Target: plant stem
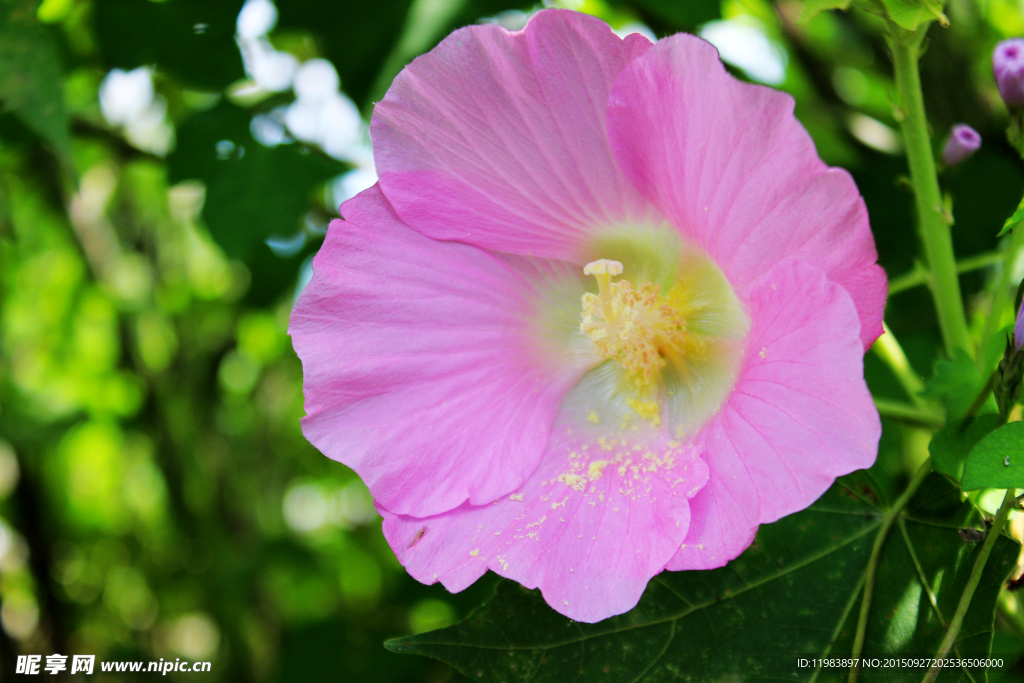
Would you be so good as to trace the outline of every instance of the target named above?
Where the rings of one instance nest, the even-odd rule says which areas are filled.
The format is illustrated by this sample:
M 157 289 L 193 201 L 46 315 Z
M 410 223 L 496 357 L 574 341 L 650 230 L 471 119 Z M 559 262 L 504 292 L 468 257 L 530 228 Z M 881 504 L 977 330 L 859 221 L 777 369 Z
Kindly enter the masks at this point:
M 1007 489 L 1004 500 L 992 525 L 989 529 L 984 543 L 977 557 L 955 613 L 935 658 L 941 660 L 948 654 L 958 634 L 988 559 L 1001 532 L 1015 501 L 1015 488 Z M 932 683 L 943 669 L 935 664 L 927 673 L 922 683 Z
M 924 383 L 911 366 L 901 346 L 886 323 L 883 323 L 884 333 L 876 340 L 871 349 L 891 370 L 910 398 L 918 408 L 924 408 L 928 405 L 921 396 L 925 389 Z
M 866 572 L 864 590 L 851 657 L 855 663 L 850 669 L 848 683 L 856 683 L 859 671 L 859 660 L 863 651 L 867 622 L 870 609 L 878 564 L 883 546 L 894 523 L 926 477 L 931 471 L 931 461 L 929 457 L 920 467 L 901 496 L 886 513 L 872 549 Z
M 918 264 L 908 272 L 890 280 L 888 293 L 890 297 L 894 295 L 921 285 L 928 282 L 928 272 Z M 1006 258 L 1004 253 L 996 251 L 974 255 L 957 261 L 956 267 L 959 274 L 977 270 L 1003 262 Z
M 875 407 L 881 415 L 920 424 L 927 427 L 938 428 L 943 426 L 945 419 L 940 412 L 923 407 L 911 405 L 902 402 L 879 398 L 874 398 Z
M 897 89 L 900 101 L 901 123 L 918 213 L 920 236 L 931 275 L 930 281 L 947 355 L 951 358 L 956 347 L 971 351 L 967 324 L 959 284 L 950 231 L 943 213 L 943 207 L 926 120 L 918 66 L 921 44 L 927 29 L 923 27 L 913 34 L 890 21 L 890 46 L 893 58 Z

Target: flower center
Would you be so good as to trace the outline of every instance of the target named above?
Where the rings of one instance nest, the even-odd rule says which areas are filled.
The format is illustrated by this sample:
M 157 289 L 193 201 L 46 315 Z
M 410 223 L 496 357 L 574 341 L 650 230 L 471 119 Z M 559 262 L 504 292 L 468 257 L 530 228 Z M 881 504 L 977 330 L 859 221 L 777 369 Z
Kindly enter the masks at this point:
M 750 322 L 745 309 L 727 278 L 701 248 L 683 240 L 675 230 L 665 226 L 633 225 L 608 229 L 596 235 L 583 253 L 584 275 L 594 277 L 598 286 L 564 301 L 582 302 L 582 311 L 574 306 L 573 317 L 559 318 L 581 346 L 580 351 L 596 363 L 566 399 L 566 405 L 576 406 L 588 422 L 606 438 L 662 426 L 679 440 L 697 432 L 728 398 L 743 361 Z
M 666 365 L 665 355 L 683 353 L 687 340 L 686 322 L 682 314 L 661 296 L 659 284 L 647 283 L 637 288 L 626 279 L 612 283 L 611 278 L 624 272 L 622 263 L 603 259 L 586 264 L 584 274 L 596 277 L 599 290 L 597 294 L 587 293 L 582 296 L 582 318 L 580 329 L 592 342 L 602 357 L 616 360 L 625 371 L 628 380 L 641 398 L 650 394 L 658 374 Z

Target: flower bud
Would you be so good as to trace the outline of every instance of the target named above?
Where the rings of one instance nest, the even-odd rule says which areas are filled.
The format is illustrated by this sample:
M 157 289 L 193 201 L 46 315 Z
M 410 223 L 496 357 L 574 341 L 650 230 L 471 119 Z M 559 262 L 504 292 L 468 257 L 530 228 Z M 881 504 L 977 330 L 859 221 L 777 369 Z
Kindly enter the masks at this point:
M 996 81 L 1001 97 L 1009 108 L 1018 108 L 1024 106 L 1024 38 L 1014 38 L 1000 42 L 993 52 L 993 69 Z
M 942 159 L 945 166 L 953 166 L 963 161 L 981 147 L 982 140 L 980 135 L 972 128 L 965 124 L 957 124 L 952 130 L 943 152 Z
M 1024 345 L 1024 304 L 1018 300 L 1018 304 L 1019 308 L 1014 330 L 1014 342 L 1015 348 L 1019 351 Z M 1022 289 L 1024 289 L 1024 283 L 1022 283 Z

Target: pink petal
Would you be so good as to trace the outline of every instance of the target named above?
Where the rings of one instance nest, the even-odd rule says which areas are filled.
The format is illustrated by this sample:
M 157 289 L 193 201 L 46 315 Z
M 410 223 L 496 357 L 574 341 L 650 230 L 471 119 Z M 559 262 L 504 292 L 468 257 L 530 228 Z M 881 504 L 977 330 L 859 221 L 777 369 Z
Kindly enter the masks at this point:
M 829 281 L 823 272 L 801 261 L 785 261 L 751 284 L 752 327 L 741 376 L 727 403 L 696 440 L 703 447 L 711 473 L 709 484 L 691 501 L 691 525 L 684 546 L 666 567 L 672 570 L 718 568 L 741 553 L 752 541 L 758 525 L 776 520 L 810 505 L 841 475 L 870 466 L 875 460 L 881 428 L 879 418 L 863 378 L 863 350 L 856 307 L 845 289 Z
M 689 500 L 707 482 L 707 469 L 696 448 L 671 441 L 668 435 L 651 430 L 610 441 L 596 436 L 609 429 L 590 425 L 570 399 L 560 413 L 549 448 L 536 472 L 516 493 L 484 506 L 467 506 L 427 519 L 399 516 L 382 509 L 385 535 L 399 559 L 413 577 L 424 583 L 441 582 L 449 591 L 458 592 L 474 582 L 488 569 L 530 588 L 539 587 L 549 606 L 572 619 L 591 623 L 627 611 L 636 605 L 650 578 L 659 573 L 685 537 L 689 521 Z M 594 462 L 610 461 L 596 478 L 587 477 Z M 673 453 L 673 463 L 664 462 Z
M 534 15 L 523 31 L 511 33 L 495 25 L 467 27 L 454 32 L 432 51 L 420 57 L 399 74 L 384 99 L 374 107 L 371 130 L 381 187 L 404 223 L 436 239 L 457 240 L 502 251 L 572 260 L 578 257 L 583 233 L 644 216 L 651 210 L 620 172 L 609 149 L 605 121 L 608 91 L 622 68 L 651 45 L 636 33 L 623 41 L 597 18 L 563 10 L 547 10 Z
M 859 312 L 862 342 L 865 349 L 881 334 L 886 285 L 884 273 L 876 264 L 877 257 L 866 211 L 852 178 L 844 170 L 828 168 L 817 156 L 811 139 L 792 114 L 793 98 L 765 87 L 742 83 L 726 73 L 713 46 L 691 35 L 680 34 L 664 39 L 624 69 L 612 88 L 608 113 L 609 137 L 618 162 L 634 184 L 684 234 L 705 248 L 744 298 L 751 284 L 783 258 L 799 258 L 817 266 L 851 294 Z
M 353 468 L 366 482 L 378 503 L 399 514 L 431 515 L 453 509 L 468 500 L 479 505 L 518 488 L 534 470 L 545 448 L 558 406 L 592 361 L 548 342 L 536 321 L 544 293 L 561 288 L 575 306 L 583 290 L 582 274 L 565 264 L 498 255 L 468 245 L 433 241 L 401 224 L 376 185 L 341 207 L 348 220 L 332 222 L 324 244 L 314 260 L 313 277 L 293 311 L 290 333 L 304 367 L 306 411 L 302 424 L 305 436 L 325 454 Z

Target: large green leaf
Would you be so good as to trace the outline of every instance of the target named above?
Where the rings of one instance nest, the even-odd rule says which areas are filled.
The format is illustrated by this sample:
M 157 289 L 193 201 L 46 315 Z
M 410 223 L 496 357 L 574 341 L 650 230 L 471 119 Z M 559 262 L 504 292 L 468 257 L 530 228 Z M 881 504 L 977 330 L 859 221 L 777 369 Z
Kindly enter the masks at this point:
M 537 593 L 504 581 L 493 598 L 465 621 L 447 629 L 387 642 L 389 650 L 427 655 L 447 662 L 474 681 L 553 683 L 572 681 L 846 681 L 847 669 L 797 667 L 797 658 L 844 657 L 851 652 L 871 548 L 883 526 L 884 511 L 860 477 L 845 477 L 808 509 L 760 529 L 754 546 L 724 568 L 710 571 L 666 572 L 652 580 L 639 605 L 629 613 L 595 624 L 574 623 L 549 609 Z M 925 656 L 936 651 L 945 632 L 944 624 L 953 615 L 981 544 L 964 544 L 956 530 L 978 522 L 974 509 L 945 477 L 931 474 L 897 519 L 882 547 L 866 632 L 864 656 L 907 654 Z M 1019 544 L 1004 535 L 995 546 L 956 641 L 958 654 L 982 657 L 990 652 L 996 597 L 1017 557 Z M 906 677 L 889 669 L 863 668 L 860 682 L 921 679 L 923 668 Z M 971 679 L 961 670 L 945 669 L 937 680 L 943 683 Z M 973 681 L 985 680 L 982 671 L 974 669 Z
M 62 70 L 56 45 L 50 30 L 39 22 L 36 16 L 36 2 L 20 0 L 0 0 L 0 108 L 11 110 L 31 129 L 52 145 L 65 161 L 70 163 L 70 140 L 67 116 L 63 102 Z
M 1024 487 L 1024 422 L 1011 422 L 990 433 L 980 440 L 971 451 L 966 462 L 962 484 L 964 490 L 968 491 L 983 488 L 997 488 Z

